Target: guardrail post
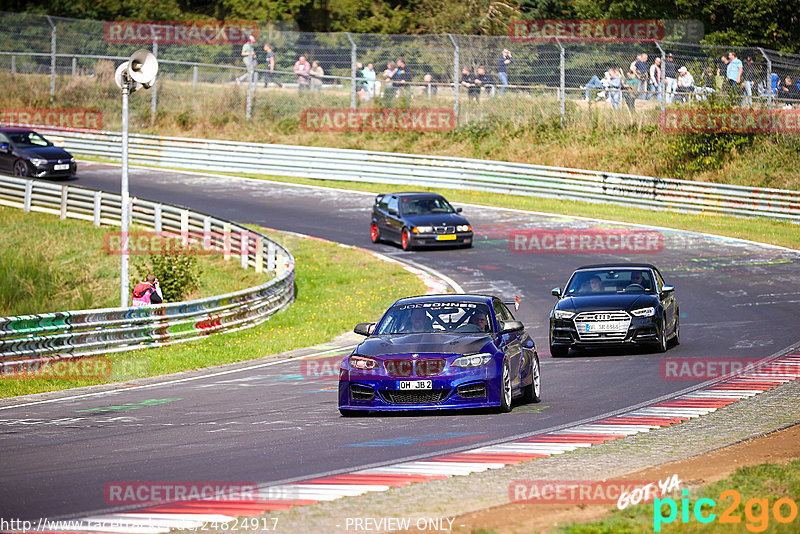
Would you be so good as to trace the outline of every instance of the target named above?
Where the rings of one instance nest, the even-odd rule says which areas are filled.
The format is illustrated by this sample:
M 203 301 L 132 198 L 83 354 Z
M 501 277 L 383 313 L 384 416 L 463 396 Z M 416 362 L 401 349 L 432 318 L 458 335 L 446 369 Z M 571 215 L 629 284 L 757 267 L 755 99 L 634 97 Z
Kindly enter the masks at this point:
M 11 58 L 11 72 L 12 76 L 15 76 L 16 74 L 16 56 L 12 55 Z
M 451 41 L 454 47 L 454 76 L 453 80 L 454 94 L 454 106 L 453 108 L 456 122 L 458 121 L 459 111 L 459 76 L 460 72 L 459 65 L 460 58 L 459 57 L 459 48 L 457 43 L 452 34 L 447 34 Z
M 345 32 L 346 35 L 351 45 L 351 86 L 350 105 L 351 109 L 356 109 L 356 101 L 357 89 L 356 80 L 357 70 L 356 66 L 357 60 L 357 46 L 349 32 Z
M 565 50 L 557 37 L 555 42 L 558 44 L 560 51 L 560 63 L 559 70 L 560 74 L 559 89 L 560 123 L 560 127 L 563 128 L 565 120 L 565 93 L 566 89 L 565 82 Z
M 246 270 L 248 263 L 248 253 L 249 239 L 248 232 L 243 229 L 240 233 L 240 245 L 241 267 Z
M 23 204 L 23 209 L 26 214 L 31 211 L 32 196 L 32 192 L 33 180 L 27 180 L 25 184 L 25 194 Z
M 77 59 L 78 58 L 74 57 L 72 59 L 72 76 L 73 78 L 77 76 Z
M 60 219 L 64 221 L 67 217 L 67 212 L 68 190 L 68 186 L 62 184 L 61 189 L 60 212 Z
M 767 98 L 767 103 L 769 109 L 772 105 L 772 63 L 768 56 L 763 48 L 758 47 L 758 49 L 764 58 L 767 63 L 767 76 L 766 80 Z
M 259 274 L 263 272 L 263 241 L 256 235 L 256 245 L 255 268 L 255 272 Z
M 193 89 L 196 89 L 198 81 L 198 66 L 196 65 L 194 66 L 193 67 L 193 75 L 192 79 Z
M 209 216 L 205 216 L 203 220 L 203 249 L 206 250 L 210 249 L 211 245 L 211 220 Z
M 93 197 L 94 195 L 93 204 L 93 222 L 94 226 L 101 226 L 102 204 L 102 191 L 95 191 Z
M 269 241 L 267 251 L 267 270 L 270 272 L 275 271 L 276 267 L 276 250 L 274 244 Z
M 180 212 L 180 229 L 182 244 L 184 247 L 188 246 L 188 219 L 189 215 L 188 210 L 182 209 Z
M 157 96 L 158 86 L 157 81 L 158 75 L 155 76 L 152 83 L 151 98 L 151 123 L 152 125 L 155 121 L 157 109 Z M 151 32 L 153 32 L 153 39 L 152 52 L 154 56 L 158 57 L 158 45 L 157 40 L 155 36 L 155 31 L 151 25 Z
M 45 16 L 51 27 L 51 85 L 50 92 L 51 98 L 54 97 L 55 91 L 56 63 L 56 46 L 57 42 L 56 27 L 49 15 Z
M 229 261 L 231 258 L 231 227 L 229 222 L 225 222 L 223 225 L 223 254 L 224 260 Z
M 163 219 L 162 210 L 162 204 L 155 204 L 154 209 L 154 229 L 155 233 L 160 235 L 162 232 Z

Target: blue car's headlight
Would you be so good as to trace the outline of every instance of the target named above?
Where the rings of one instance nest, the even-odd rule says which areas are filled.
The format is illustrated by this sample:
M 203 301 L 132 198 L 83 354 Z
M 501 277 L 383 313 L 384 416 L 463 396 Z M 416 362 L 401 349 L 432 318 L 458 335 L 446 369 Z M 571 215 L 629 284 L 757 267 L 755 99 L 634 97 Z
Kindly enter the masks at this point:
M 378 367 L 378 363 L 375 359 L 355 355 L 351 355 L 349 359 L 349 365 L 355 369 L 362 370 L 368 370 L 375 369 Z
M 44 159 L 36 158 L 31 158 L 30 161 L 33 165 L 37 166 L 41 166 L 47 164 L 48 160 Z
M 643 308 L 631 311 L 631 315 L 638 317 L 650 317 L 655 315 L 655 307 L 646 307 L 648 308 Z
M 492 355 L 487 353 L 480 353 L 476 354 L 462 356 L 456 359 L 452 364 L 453 367 L 468 368 L 480 367 L 486 364 L 492 360 Z
M 574 312 L 563 310 L 555 310 L 554 313 L 554 317 L 557 319 L 571 319 L 575 314 Z

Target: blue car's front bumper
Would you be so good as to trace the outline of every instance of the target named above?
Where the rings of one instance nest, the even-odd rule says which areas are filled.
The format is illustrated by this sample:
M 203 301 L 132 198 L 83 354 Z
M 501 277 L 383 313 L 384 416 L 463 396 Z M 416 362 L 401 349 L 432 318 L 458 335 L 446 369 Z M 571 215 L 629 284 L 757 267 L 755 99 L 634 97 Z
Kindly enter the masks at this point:
M 458 409 L 496 407 L 501 405 L 501 365 L 494 360 L 481 367 L 464 369 L 453 367 L 450 364 L 456 355 L 448 355 L 448 363 L 445 369 L 435 376 L 391 376 L 384 370 L 363 371 L 351 368 L 346 359 L 340 371 L 339 388 L 339 408 L 343 410 L 364 411 L 371 410 L 390 411 Z M 407 380 L 432 380 L 432 390 L 398 390 L 398 382 Z

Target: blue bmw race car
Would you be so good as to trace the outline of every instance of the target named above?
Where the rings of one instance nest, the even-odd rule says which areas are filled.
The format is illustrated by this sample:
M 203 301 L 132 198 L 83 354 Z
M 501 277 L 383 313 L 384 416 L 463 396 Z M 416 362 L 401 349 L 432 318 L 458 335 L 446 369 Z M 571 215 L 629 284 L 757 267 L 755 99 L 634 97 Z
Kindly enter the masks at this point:
M 540 402 L 540 366 L 534 342 L 520 322 L 515 320 L 510 310 L 497 297 L 481 295 L 429 295 L 400 299 L 389 308 L 378 323 L 359 323 L 353 331 L 368 338 L 341 362 L 339 382 L 339 410 L 345 416 L 371 411 L 431 410 L 493 407 L 502 412 L 511 411 L 512 398 L 520 397 L 527 402 Z

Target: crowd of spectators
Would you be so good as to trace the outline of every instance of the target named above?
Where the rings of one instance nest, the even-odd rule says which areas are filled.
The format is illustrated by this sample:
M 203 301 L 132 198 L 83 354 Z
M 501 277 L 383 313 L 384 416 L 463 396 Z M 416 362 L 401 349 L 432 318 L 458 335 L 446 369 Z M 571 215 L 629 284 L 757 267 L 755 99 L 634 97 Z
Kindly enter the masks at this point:
M 670 104 L 706 99 L 709 94 L 720 92 L 738 97 L 742 106 L 753 106 L 754 97 L 771 95 L 782 105 L 800 104 L 800 84 L 788 74 L 774 75 L 768 81 L 765 71 L 748 55 L 743 61 L 732 51 L 716 60 L 704 61 L 693 57 L 680 66 L 671 52 L 666 54 L 663 62 L 659 55 L 650 61 L 646 52 L 639 53 L 625 70 L 614 65 L 605 71 L 602 78 L 594 74 L 583 86 L 584 100 L 589 101 L 591 92 L 596 92 L 595 101 L 608 101 L 616 111 L 623 101 L 629 110 L 635 111 L 636 101 L 653 100 Z M 363 103 L 378 97 L 390 102 L 395 97 L 436 96 L 440 87 L 452 87 L 452 82 L 436 80 L 432 72 L 424 72 L 421 77 L 410 69 L 403 58 L 388 62 L 382 71 L 377 71 L 373 63 L 356 63 L 357 93 Z M 509 72 L 515 60 L 510 49 L 504 48 L 496 57 L 493 74 L 483 65 L 464 65 L 457 84 L 466 94 L 468 101 L 480 102 L 482 94 L 491 97 L 500 97 L 508 90 L 526 89 L 525 85 L 509 85 Z M 340 84 L 339 79 L 347 77 L 327 76 L 319 60 L 310 61 L 302 54 L 294 64 L 292 72 L 299 92 L 322 89 L 324 85 Z M 268 43 L 263 46 L 266 61 L 265 88 L 273 83 L 281 87 L 275 68 L 275 52 Z M 251 76 L 258 61 L 255 45 L 255 39 L 251 37 L 242 47 L 242 58 Z M 237 84 L 248 75 L 237 78 Z

